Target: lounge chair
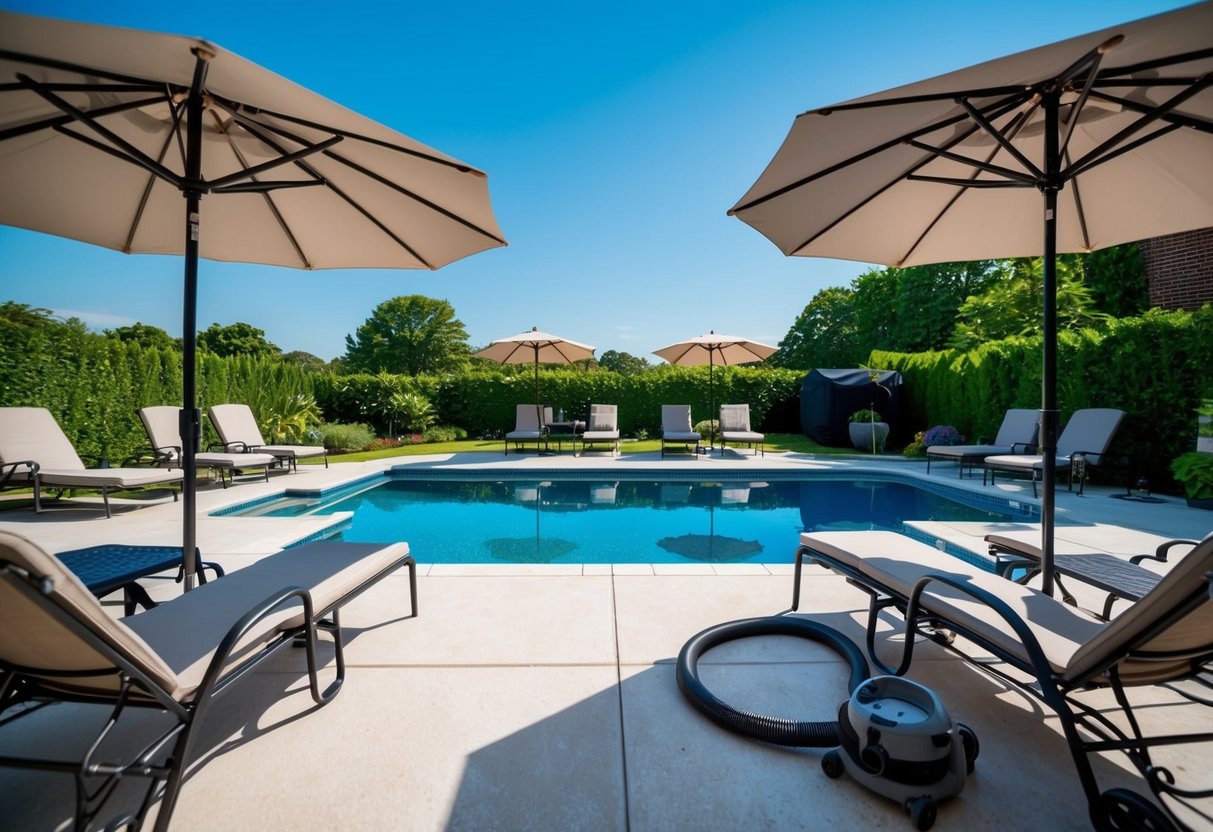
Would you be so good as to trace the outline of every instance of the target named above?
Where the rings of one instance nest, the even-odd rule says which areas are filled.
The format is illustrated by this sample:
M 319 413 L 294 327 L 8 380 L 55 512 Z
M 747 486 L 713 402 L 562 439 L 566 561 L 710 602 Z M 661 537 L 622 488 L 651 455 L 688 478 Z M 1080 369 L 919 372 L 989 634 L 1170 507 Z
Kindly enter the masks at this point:
M 618 428 L 617 411 L 617 405 L 591 404 L 586 430 L 580 436 L 583 454 L 587 444 L 610 443 L 613 447 L 613 453 L 618 455 L 620 444 L 620 433 Z
M 794 571 L 793 610 L 798 607 L 801 564 L 807 561 L 833 569 L 871 596 L 866 637 L 869 655 L 883 672 L 905 674 L 912 661 L 916 634 L 932 639 L 1008 684 L 1040 700 L 1057 714 L 1087 798 L 1091 819 L 1096 829 L 1182 829 L 1167 801 L 1211 797 L 1213 789 L 1187 789 L 1174 781 L 1178 772 L 1157 768 L 1150 758 L 1152 747 L 1213 740 L 1213 733 L 1162 736 L 1144 736 L 1125 688 L 1198 678 L 1213 654 L 1213 534 L 1205 538 L 1146 595 L 1111 621 L 1104 621 L 1037 590 L 1006 579 L 891 531 L 802 534 Z M 1123 750 L 1148 783 L 1159 805 L 1127 789 L 1099 790 L 1089 755 L 1108 750 Z M 874 643 L 881 610 L 901 609 L 907 626 L 900 663 L 892 668 L 877 657 Z M 1084 702 L 1083 691 L 1098 687 L 1111 687 L 1123 718 L 1113 720 L 1115 705 Z M 959 633 L 975 651 L 945 634 Z
M 551 420 L 551 408 L 543 408 L 539 405 L 531 404 L 518 404 L 516 408 L 516 422 L 514 430 L 506 433 L 505 438 L 505 455 L 508 455 L 509 446 L 512 441 L 517 451 L 525 442 L 535 442 L 537 453 L 541 442 L 545 451 L 547 447 L 547 433 L 546 422 Z
M 327 450 L 322 446 L 270 445 L 266 443 L 250 408 L 243 404 L 223 404 L 208 408 L 208 415 L 220 438 L 225 452 L 261 454 L 270 454 L 293 471 L 297 471 L 297 459 L 323 457 L 325 467 L 328 467 Z
M 958 463 L 959 477 L 964 478 L 966 464 L 971 472 L 976 464 L 981 463 L 989 456 L 1035 453 L 1040 412 L 1030 409 L 1008 409 L 992 444 L 958 445 L 952 446 L 940 445 L 928 446 L 926 450 L 927 462 L 927 473 L 929 474 L 932 459 L 954 460 Z
M 22 757 L 11 745 L 3 749 L 0 766 L 76 776 L 75 829 L 142 826 L 160 783 L 165 783 L 154 828 L 167 830 L 190 757 L 196 728 L 210 710 L 229 704 L 219 698 L 257 666 L 296 642 L 304 644 L 312 700 L 323 705 L 339 692 L 345 673 L 339 609 L 400 566 L 410 567 L 411 615 L 417 616 L 415 565 L 404 542 L 391 545 L 321 541 L 273 555 L 122 621 L 111 617 L 74 574 L 30 539 L 0 531 L 0 723 L 30 718 L 40 704 L 59 702 L 101 703 L 110 707 L 109 723 L 124 724 L 127 713 L 136 713 L 129 730 L 146 731 L 147 744 L 117 762 L 118 748 L 94 749 L 84 742 L 84 760 L 47 761 L 44 748 Z M 318 628 L 331 634 L 334 650 L 335 679 L 322 691 L 316 654 Z M 139 807 L 105 805 L 117 784 L 146 778 L 147 787 Z M 139 711 L 164 714 L 154 721 L 139 718 Z M 111 726 L 105 726 L 93 744 L 100 747 Z
M 720 437 L 722 444 L 722 453 L 728 441 L 740 444 L 747 444 L 752 450 L 756 444 L 759 449 L 754 453 L 760 453 L 765 456 L 764 444 L 765 440 L 764 434 L 751 430 L 749 404 L 720 405 Z
M 108 492 L 147 486 L 181 484 L 182 472 L 155 468 L 87 468 L 51 413 L 44 408 L 26 407 L 0 408 L 0 474 L 6 487 L 29 486 L 33 487 L 35 512 L 42 512 L 41 490 L 47 487 L 63 489 L 96 489 L 101 491 L 106 517 L 112 516 Z M 178 489 L 172 492 L 174 501 L 178 499 Z
M 691 428 L 691 405 L 662 405 L 661 414 L 661 458 L 665 457 L 667 444 L 695 445 L 692 452 L 697 454 L 700 449 L 701 435 Z
M 1079 495 L 1082 495 L 1088 467 L 1101 464 L 1125 414 L 1119 409 L 1096 408 L 1075 411 L 1058 439 L 1056 459 L 1057 471 L 1068 470 L 1068 487 L 1071 491 L 1075 477 L 1080 481 Z M 984 460 L 983 486 L 988 475 L 990 484 L 994 484 L 995 472 L 999 470 L 1031 474 L 1034 497 L 1037 492 L 1036 484 L 1043 471 L 1043 456 L 1036 454 L 991 455 Z
M 180 468 L 182 463 L 182 453 L 179 422 L 180 409 L 175 406 L 153 406 L 140 409 L 138 415 L 148 435 L 152 453 L 158 465 L 168 468 Z M 269 481 L 269 467 L 275 463 L 275 456 L 263 453 L 229 453 L 204 452 L 195 454 L 196 467 L 217 471 L 222 486 L 226 488 L 237 472 L 261 469 L 267 482 Z

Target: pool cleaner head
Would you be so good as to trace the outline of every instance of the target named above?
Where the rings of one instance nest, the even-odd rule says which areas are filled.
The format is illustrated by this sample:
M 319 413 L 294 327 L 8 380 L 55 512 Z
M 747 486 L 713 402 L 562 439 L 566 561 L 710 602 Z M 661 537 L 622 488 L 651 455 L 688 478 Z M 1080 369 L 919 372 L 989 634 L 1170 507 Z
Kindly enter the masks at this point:
M 840 748 L 828 752 L 821 761 L 824 772 L 835 779 L 845 772 L 867 788 L 903 804 L 916 830 L 929 830 L 934 823 L 937 801 L 959 794 L 978 754 L 977 736 L 966 726 L 953 722 L 934 691 L 900 676 L 876 676 L 859 685 L 839 709 Z

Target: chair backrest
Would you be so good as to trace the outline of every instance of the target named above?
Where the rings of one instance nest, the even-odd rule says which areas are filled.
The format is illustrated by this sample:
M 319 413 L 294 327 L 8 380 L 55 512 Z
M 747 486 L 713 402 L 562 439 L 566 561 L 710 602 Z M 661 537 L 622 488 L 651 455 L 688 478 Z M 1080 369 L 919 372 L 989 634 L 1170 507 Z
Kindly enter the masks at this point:
M 544 406 L 542 414 L 542 423 L 544 426 L 552 424 L 554 421 L 553 408 L 550 406 Z
M 119 689 L 118 673 L 108 672 L 117 666 L 78 632 L 86 631 L 120 656 L 122 660 L 143 673 L 170 696 L 178 691 L 177 675 L 142 638 L 107 613 L 79 579 L 58 560 L 25 537 L 0 530 L 0 661 L 24 667 L 50 685 L 64 690 L 110 692 Z M 34 578 L 39 590 L 5 564 L 10 564 Z M 56 674 L 77 674 L 93 670 L 92 675 L 62 676 Z M 57 608 L 70 624 L 54 614 L 51 608 Z
M 993 444 L 1000 447 L 1008 447 L 1019 444 L 1030 445 L 1036 445 L 1037 441 L 1039 422 L 1039 411 L 1028 409 L 1008 409 Z
M 243 443 L 250 446 L 262 446 L 266 444 L 251 410 L 246 404 L 223 404 L 214 406 L 208 409 L 208 416 L 225 446 L 237 443 Z
M 1102 460 L 1102 456 L 1107 450 L 1125 414 L 1122 410 L 1106 408 L 1093 408 L 1075 411 L 1059 437 L 1057 452 L 1059 457 L 1065 457 L 1076 452 L 1088 452 L 1098 455 L 1087 459 L 1093 464 L 1099 464 Z
M 84 469 L 85 465 L 49 410 L 35 407 L 0 407 L 0 461 L 13 462 L 32 460 L 45 469 L 69 470 Z
M 534 404 L 520 404 L 516 406 L 516 419 L 514 431 L 539 431 L 542 425 L 541 418 L 540 407 Z M 546 410 L 550 411 L 550 407 Z
M 168 458 L 175 460 L 180 456 L 181 442 L 179 416 L 181 411 L 178 406 L 153 406 L 142 408 L 137 411 L 140 419 L 147 433 L 153 450 L 163 454 Z
M 691 415 L 691 405 L 661 405 L 661 420 L 663 432 L 672 432 L 685 433 L 692 432 Z
M 1213 534 L 1209 534 L 1187 554 L 1183 556 L 1151 591 L 1112 620 L 1108 626 L 1074 653 L 1066 670 L 1067 679 L 1084 681 L 1114 665 L 1125 684 L 1149 684 L 1187 676 L 1213 656 L 1213 600 L 1210 595 L 1208 574 L 1213 570 Z
M 730 404 L 728 405 L 721 405 L 719 427 L 720 431 L 750 431 L 750 416 L 748 404 Z
M 617 405 L 597 404 L 591 404 L 587 429 L 591 431 L 613 431 L 618 429 L 617 414 Z

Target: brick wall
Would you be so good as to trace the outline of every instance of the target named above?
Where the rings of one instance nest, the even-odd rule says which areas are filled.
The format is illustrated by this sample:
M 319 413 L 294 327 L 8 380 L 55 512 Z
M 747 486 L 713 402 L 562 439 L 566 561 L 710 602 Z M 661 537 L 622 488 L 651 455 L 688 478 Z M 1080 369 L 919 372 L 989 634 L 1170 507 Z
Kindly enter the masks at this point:
M 1195 309 L 1213 300 L 1213 228 L 1208 228 L 1141 241 L 1141 249 L 1145 261 L 1151 307 L 1170 309 Z

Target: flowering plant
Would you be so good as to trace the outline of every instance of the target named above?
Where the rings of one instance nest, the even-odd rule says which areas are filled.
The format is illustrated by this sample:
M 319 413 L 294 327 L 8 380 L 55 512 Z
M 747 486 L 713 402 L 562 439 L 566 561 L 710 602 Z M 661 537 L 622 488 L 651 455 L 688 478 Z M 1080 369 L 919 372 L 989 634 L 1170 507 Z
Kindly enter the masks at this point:
M 949 425 L 940 425 L 928 429 L 923 435 L 922 442 L 924 446 L 929 447 L 939 445 L 960 445 L 964 440 L 964 438 L 957 429 Z

